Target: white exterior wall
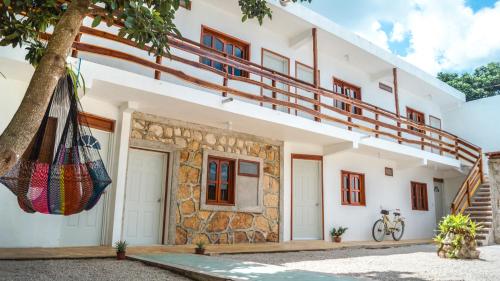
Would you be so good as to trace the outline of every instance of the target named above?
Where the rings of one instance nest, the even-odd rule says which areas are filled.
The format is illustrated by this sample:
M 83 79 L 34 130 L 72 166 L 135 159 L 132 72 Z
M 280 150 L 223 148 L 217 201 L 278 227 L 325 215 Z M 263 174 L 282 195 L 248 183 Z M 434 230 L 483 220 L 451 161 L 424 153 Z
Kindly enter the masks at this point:
M 380 209 L 394 209 L 399 208 L 406 219 L 406 227 L 403 239 L 428 239 L 433 237 L 435 228 L 435 208 L 433 186 L 433 178 L 442 175 L 426 167 L 401 169 L 395 168 L 396 164 L 392 161 L 351 152 L 342 152 L 323 156 L 323 189 L 324 211 L 324 234 L 325 240 L 329 241 L 330 237 L 329 232 L 332 227 L 344 226 L 350 228 L 342 238 L 347 241 L 372 240 L 371 232 L 374 222 L 380 218 Z M 321 146 L 313 146 L 308 144 L 285 142 L 284 147 L 284 211 L 283 216 L 284 220 L 283 239 L 286 241 L 290 240 L 291 220 L 291 154 L 295 153 L 300 154 L 322 155 L 323 151 Z M 340 171 L 345 170 L 365 174 L 365 186 L 366 206 L 347 206 L 341 204 Z M 411 190 L 410 185 L 411 181 L 426 183 L 428 195 L 428 211 L 420 211 L 412 210 L 411 203 Z M 395 172 L 393 177 L 384 176 L 384 167 L 393 167 Z
M 483 152 L 489 152 L 500 151 L 500 132 L 499 128 L 500 118 L 500 96 L 492 96 L 494 97 L 485 98 L 464 103 L 451 111 L 445 112 L 444 117 L 448 129 L 453 133 L 483 148 Z

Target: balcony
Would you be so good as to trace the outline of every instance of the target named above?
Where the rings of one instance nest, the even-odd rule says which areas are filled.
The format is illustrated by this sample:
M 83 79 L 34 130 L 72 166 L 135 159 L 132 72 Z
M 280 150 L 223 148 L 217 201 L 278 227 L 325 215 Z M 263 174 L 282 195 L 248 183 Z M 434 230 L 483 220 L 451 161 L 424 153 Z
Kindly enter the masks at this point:
M 389 141 L 458 160 L 465 164 L 472 166 L 478 162 L 482 153 L 480 148 L 448 132 L 417 123 L 397 114 L 365 102 L 348 97 L 288 75 L 282 74 L 262 66 L 256 63 L 223 53 L 204 46 L 192 40 L 171 35 L 168 40 L 172 50 L 165 58 L 148 56 L 148 47 L 139 47 L 133 42 L 110 32 L 83 26 L 81 30 L 81 34 L 74 43 L 72 55 L 75 57 L 82 53 L 133 63 L 150 70 L 151 76 L 157 79 L 168 77 L 191 87 L 202 88 L 211 93 L 219 94 L 223 97 L 236 99 L 306 118 L 350 131 L 362 133 L 368 136 Z M 202 63 L 202 58 L 223 64 L 222 71 Z M 228 68 L 241 70 L 245 75 L 235 76 L 228 73 Z

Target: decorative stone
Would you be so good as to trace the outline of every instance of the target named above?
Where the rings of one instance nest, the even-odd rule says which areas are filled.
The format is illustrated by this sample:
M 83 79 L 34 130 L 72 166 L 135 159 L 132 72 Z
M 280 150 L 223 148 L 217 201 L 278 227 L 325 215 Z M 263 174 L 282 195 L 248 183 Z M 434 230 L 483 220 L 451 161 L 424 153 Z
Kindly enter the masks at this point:
M 174 131 L 174 135 L 177 136 L 181 136 L 181 129 L 179 128 L 175 128 Z
M 231 222 L 231 225 L 232 229 L 246 229 L 251 228 L 253 220 L 253 215 L 246 213 L 237 213 L 233 218 Z
M 145 122 L 144 120 L 134 119 L 133 122 L 133 128 L 135 129 L 144 130 L 145 128 Z
M 187 232 L 181 228 L 180 227 L 176 227 L 176 233 L 175 240 L 175 244 L 179 245 L 186 244 L 187 242 Z
M 191 137 L 191 134 L 189 130 L 184 130 L 183 135 L 183 136 L 188 138 Z
M 188 151 L 182 150 L 180 154 L 180 161 L 183 162 L 187 162 L 189 159 L 189 155 L 190 155 Z
M 161 137 L 163 134 L 163 129 L 160 125 L 154 124 L 149 127 L 149 132 L 151 132 L 154 136 L 159 137 Z
M 226 145 L 227 140 L 226 136 L 223 136 L 219 138 L 219 143 L 222 145 Z
M 228 226 L 229 222 L 229 214 L 228 214 L 224 212 L 217 212 L 210 220 L 207 225 L 206 230 L 209 232 L 220 232 L 226 230 Z
M 233 137 L 229 137 L 228 140 L 228 145 L 230 146 L 234 146 L 236 142 L 236 139 Z
M 214 135 L 212 134 L 208 134 L 206 135 L 205 136 L 205 140 L 208 144 L 213 145 L 216 143 L 216 139 Z
M 193 201 L 191 200 L 186 200 L 188 201 L 183 201 L 180 205 L 180 211 L 182 215 L 188 215 L 193 213 L 194 211 L 195 213 L 195 205 Z
M 201 222 L 199 218 L 195 216 L 190 217 L 184 218 L 183 225 L 185 228 L 197 231 L 199 228 Z
M 227 244 L 229 242 L 228 239 L 228 234 L 226 233 L 222 233 L 219 237 L 218 243 L 221 244 Z
M 193 198 L 198 201 L 200 200 L 201 189 L 199 185 L 197 185 L 192 187 L 193 193 Z
M 195 151 L 199 149 L 200 148 L 200 144 L 199 141 L 194 140 L 190 142 L 189 143 L 188 149 Z
M 173 129 L 170 127 L 165 127 L 164 130 L 164 135 L 169 138 L 171 138 L 173 135 Z
M 198 183 L 199 177 L 199 170 L 190 166 L 182 165 L 179 169 L 179 177 L 178 179 L 179 183 L 194 183 L 192 184 Z
M 210 216 L 211 212 L 205 211 L 199 211 L 198 213 L 198 217 L 203 220 L 209 219 L 207 218 Z
M 246 233 L 247 232 L 238 231 L 236 232 L 234 232 L 234 243 L 240 243 L 249 242 L 248 237 Z
M 267 233 L 268 231 L 269 233 L 269 223 L 267 219 L 261 216 L 257 216 L 255 220 L 255 226 L 257 229 Z
M 259 156 L 260 151 L 260 147 L 259 144 L 255 143 L 251 146 L 250 147 L 250 154 L 255 156 Z
M 277 220 L 279 216 L 278 208 L 272 208 L 268 207 L 270 208 L 266 208 L 265 213 L 266 217 L 271 220 Z
M 269 151 L 269 149 L 266 153 L 266 159 L 270 161 L 274 161 L 275 157 L 274 158 L 275 154 L 274 151 Z
M 265 195 L 264 196 L 264 206 L 269 207 L 278 207 L 279 205 L 279 198 L 277 195 L 273 194 L 267 194 Z
M 237 142 L 237 147 L 242 148 L 244 147 L 244 141 L 240 139 L 238 139 Z
M 141 139 L 143 138 L 142 134 L 138 131 L 137 130 L 133 130 L 131 134 L 131 138 L 136 139 Z
M 279 242 L 279 237 L 277 233 L 276 232 L 272 232 L 267 235 L 266 240 L 269 242 Z
M 199 131 L 194 131 L 193 134 L 193 139 L 199 142 L 203 140 L 203 136 L 201 132 Z
M 272 177 L 266 176 L 265 177 L 269 178 L 270 183 L 269 188 L 269 192 L 276 193 L 278 193 L 280 188 L 280 184 L 278 179 Z
M 191 196 L 191 189 L 188 185 L 184 184 L 180 184 L 178 189 L 177 194 L 178 199 L 182 200 L 189 199 Z
M 224 147 L 220 145 L 219 144 L 216 148 L 216 150 L 223 152 L 224 152 Z
M 259 231 L 255 231 L 254 233 L 253 240 L 254 243 L 259 243 L 266 242 L 266 238 L 263 233 Z
M 185 139 L 180 137 L 176 137 L 175 140 L 175 144 L 176 144 L 183 148 L 187 146 L 187 143 Z
M 202 234 L 198 233 L 193 236 L 192 243 L 195 244 L 201 241 L 202 241 L 206 244 L 210 243 L 210 241 L 209 237 L 205 234 Z

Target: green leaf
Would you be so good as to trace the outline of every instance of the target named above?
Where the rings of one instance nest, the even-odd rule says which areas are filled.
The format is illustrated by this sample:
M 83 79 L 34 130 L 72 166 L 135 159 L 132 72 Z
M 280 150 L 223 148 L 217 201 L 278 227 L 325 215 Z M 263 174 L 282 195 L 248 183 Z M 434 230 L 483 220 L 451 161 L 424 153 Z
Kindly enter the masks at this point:
M 96 16 L 93 21 L 92 24 L 92 26 L 93 28 L 99 25 L 101 21 L 102 17 L 101 19 L 101 16 Z
M 6 6 L 10 6 L 11 2 L 10 0 L 3 0 L 4 5 Z

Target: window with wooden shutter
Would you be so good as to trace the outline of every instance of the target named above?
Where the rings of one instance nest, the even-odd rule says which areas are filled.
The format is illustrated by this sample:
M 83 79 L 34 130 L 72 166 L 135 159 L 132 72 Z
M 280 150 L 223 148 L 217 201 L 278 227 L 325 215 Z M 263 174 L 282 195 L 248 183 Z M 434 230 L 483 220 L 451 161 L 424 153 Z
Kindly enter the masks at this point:
M 202 26 L 201 44 L 205 46 L 220 52 L 239 58 L 247 60 L 249 59 L 249 44 L 243 41 L 228 35 L 219 32 L 209 28 Z M 218 70 L 229 74 L 235 76 L 239 76 L 248 77 L 248 73 L 237 68 L 230 66 L 225 65 L 217 61 L 214 61 L 207 58 L 201 58 L 201 62 Z
M 411 191 L 412 209 L 415 210 L 428 211 L 428 201 L 427 190 L 427 186 L 425 183 L 411 182 Z
M 231 159 L 215 157 L 209 156 L 208 160 L 207 179 L 207 185 L 206 200 L 207 204 L 218 205 L 234 205 L 234 197 L 235 160 Z
M 407 107 L 406 111 L 408 120 L 420 125 L 425 125 L 425 114 L 423 113 L 408 107 Z M 421 132 L 425 132 L 424 131 L 410 125 L 408 125 L 408 129 L 415 131 Z
M 333 91 L 338 94 L 343 95 L 351 99 L 361 100 L 361 88 L 336 78 L 333 78 Z M 362 109 L 358 107 L 348 104 L 339 100 L 334 100 L 334 106 L 338 108 L 352 113 L 362 115 Z
M 341 171 L 341 199 L 342 205 L 354 205 L 365 206 L 365 191 L 364 174 L 350 172 L 348 171 Z

